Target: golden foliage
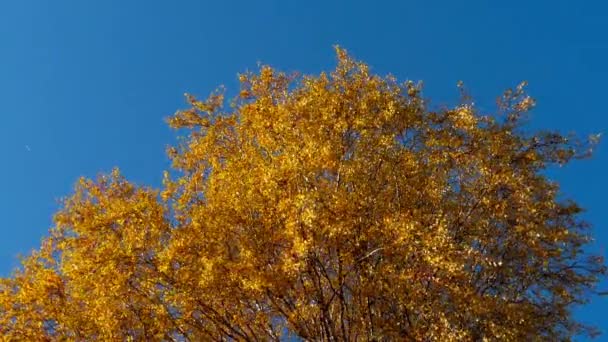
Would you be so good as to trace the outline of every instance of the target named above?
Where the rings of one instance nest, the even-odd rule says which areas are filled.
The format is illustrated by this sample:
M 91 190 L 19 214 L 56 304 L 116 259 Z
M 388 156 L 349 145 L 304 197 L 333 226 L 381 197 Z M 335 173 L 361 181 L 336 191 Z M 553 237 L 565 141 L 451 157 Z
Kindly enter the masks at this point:
M 178 177 L 166 173 L 161 191 L 134 186 L 116 171 L 95 181 L 82 179 L 55 218 L 55 225 L 39 250 L 23 260 L 23 267 L 0 283 L 0 332 L 5 340 L 278 340 L 289 333 L 305 340 L 347 341 L 408 340 L 415 341 L 484 340 L 560 340 L 590 330 L 572 319 L 571 305 L 582 302 L 605 269 L 599 258 L 582 253 L 589 239 L 586 224 L 577 217 L 581 209 L 573 202 L 560 199 L 558 187 L 542 173 L 547 167 L 585 156 L 584 145 L 553 132 L 526 134 L 521 128 L 521 118 L 535 103 L 520 87 L 506 92 L 499 102 L 499 115 L 482 116 L 470 102 L 437 112 L 429 109 L 421 95 L 421 87 L 410 82 L 399 84 L 393 77 L 378 77 L 338 48 L 338 65 L 332 73 L 297 78 L 264 66 L 259 72 L 240 75 L 241 89 L 229 111 L 223 111 L 223 92 L 215 92 L 204 102 L 187 95 L 192 108 L 179 112 L 168 121 L 172 127 L 189 129 L 189 137 L 184 144 L 168 150 Z

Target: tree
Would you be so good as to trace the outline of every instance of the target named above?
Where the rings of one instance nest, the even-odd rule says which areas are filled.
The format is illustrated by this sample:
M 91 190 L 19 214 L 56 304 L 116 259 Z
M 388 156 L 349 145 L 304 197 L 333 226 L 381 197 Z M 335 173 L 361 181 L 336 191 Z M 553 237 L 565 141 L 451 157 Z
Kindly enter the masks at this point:
M 391 77 L 380 77 L 338 48 L 338 65 L 332 73 L 301 77 L 262 67 L 260 72 L 240 75 L 241 91 L 226 112 L 222 92 L 214 92 L 205 102 L 187 95 L 191 108 L 176 113 L 168 122 L 172 127 L 188 131 L 188 139 L 168 151 L 175 171 L 167 173 L 161 190 L 132 185 L 116 170 L 95 180 L 81 179 L 54 219 L 55 225 L 39 249 L 23 260 L 23 267 L 0 282 L 0 331 L 6 340 L 277 340 L 288 334 L 307 340 L 400 340 L 423 341 L 472 340 L 561 340 L 594 330 L 575 321 L 570 311 L 575 304 L 584 303 L 606 269 L 601 259 L 583 251 L 590 238 L 578 205 L 561 197 L 558 186 L 542 173 L 550 166 L 586 156 L 589 145 L 553 132 L 528 133 L 521 121 L 534 102 L 520 86 L 503 94 L 495 115 L 483 115 L 465 98 L 457 107 L 431 111 L 421 94 L 421 87 L 411 82 L 401 84 Z

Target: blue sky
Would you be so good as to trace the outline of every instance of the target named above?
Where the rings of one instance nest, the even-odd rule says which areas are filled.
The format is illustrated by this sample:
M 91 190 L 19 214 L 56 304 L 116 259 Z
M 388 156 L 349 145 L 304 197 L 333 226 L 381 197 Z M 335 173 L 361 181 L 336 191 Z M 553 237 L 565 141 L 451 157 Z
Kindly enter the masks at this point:
M 234 92 L 237 72 L 256 69 L 258 61 L 282 69 L 314 73 L 332 68 L 335 62 L 333 44 L 340 44 L 379 73 L 392 73 L 402 80 L 424 80 L 426 96 L 439 105 L 457 100 L 456 81 L 463 80 L 482 109 L 491 109 L 497 94 L 525 79 L 538 104 L 531 119 L 530 127 L 575 131 L 583 135 L 599 132 L 608 134 L 605 95 L 608 72 L 608 3 L 604 1 L 333 1 L 92 1 L 55 1 L 9 0 L 0 2 L 0 154 L 3 160 L 0 174 L 0 275 L 7 275 L 17 264 L 15 256 L 36 247 L 49 227 L 58 199 L 69 194 L 78 176 L 92 176 L 118 165 L 130 180 L 158 187 L 163 169 L 169 168 L 164 148 L 175 141 L 175 134 L 166 125 L 163 119 L 184 106 L 184 92 L 204 96 L 221 84 Z M 578 162 L 550 173 L 561 184 L 565 196 L 573 198 L 589 210 L 584 216 L 595 226 L 596 244 L 592 247 L 604 254 L 608 241 L 606 204 L 607 178 L 602 175 L 608 163 L 608 149 L 604 141 L 591 160 Z M 608 330 L 608 298 L 594 298 L 591 304 L 576 311 L 579 318 Z M 601 289 L 608 290 L 606 279 Z

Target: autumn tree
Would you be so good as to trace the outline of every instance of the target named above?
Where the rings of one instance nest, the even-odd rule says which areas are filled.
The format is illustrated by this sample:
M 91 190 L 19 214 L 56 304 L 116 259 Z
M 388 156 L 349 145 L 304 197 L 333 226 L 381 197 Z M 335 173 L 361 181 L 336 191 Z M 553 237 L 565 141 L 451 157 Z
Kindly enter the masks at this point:
M 240 76 L 241 92 L 225 110 L 223 92 L 215 92 L 204 102 L 188 95 L 190 107 L 169 118 L 170 126 L 188 133 L 187 140 L 168 151 L 175 170 L 166 173 L 161 190 L 132 185 L 117 170 L 96 180 L 81 179 L 54 219 L 55 224 L 39 250 L 24 258 L 22 267 L 0 282 L 0 332 L 5 340 L 163 340 L 186 341 L 217 340 L 240 341 L 280 340 L 290 334 L 304 340 L 344 341 L 561 340 L 593 330 L 573 320 L 572 306 L 585 302 L 605 269 L 600 258 L 584 252 L 590 236 L 577 204 L 562 197 L 557 184 L 546 177 L 546 169 L 587 155 L 588 144 L 553 132 L 528 132 L 521 122 L 534 103 L 521 86 L 502 95 L 495 113 L 483 114 L 467 99 L 453 108 L 430 109 L 417 84 L 371 74 L 367 66 L 337 48 L 338 64 L 332 73 L 302 77 L 278 72 L 269 67 Z

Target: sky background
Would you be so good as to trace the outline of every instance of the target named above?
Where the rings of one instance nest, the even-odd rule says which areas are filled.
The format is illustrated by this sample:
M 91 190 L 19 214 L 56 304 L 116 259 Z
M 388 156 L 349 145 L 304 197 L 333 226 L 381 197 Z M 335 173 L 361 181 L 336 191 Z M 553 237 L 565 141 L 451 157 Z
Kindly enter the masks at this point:
M 582 136 L 599 132 L 608 134 L 606 106 L 608 73 L 608 3 L 604 1 L 334 1 L 109 1 L 54 1 L 0 0 L 0 156 L 0 276 L 6 276 L 18 264 L 16 256 L 37 247 L 50 226 L 59 198 L 69 195 L 78 176 L 93 177 L 118 165 L 129 179 L 140 184 L 159 186 L 163 170 L 169 166 L 164 150 L 177 139 L 163 119 L 186 106 L 184 92 L 204 97 L 219 85 L 225 85 L 230 93 L 236 91 L 237 73 L 257 69 L 258 61 L 288 71 L 317 73 L 335 66 L 334 43 L 345 47 L 355 58 L 366 61 L 376 73 L 396 75 L 400 80 L 424 80 L 426 96 L 436 105 L 453 104 L 458 99 L 457 82 L 462 79 L 482 110 L 492 110 L 495 97 L 525 79 L 538 104 L 531 117 L 530 127 L 578 132 Z M 584 215 L 594 226 L 595 250 L 605 256 L 608 239 L 606 206 L 608 149 L 604 140 L 593 157 L 550 172 L 551 176 L 562 184 L 563 195 L 574 199 L 589 211 Z M 608 297 L 593 297 L 590 305 L 576 310 L 576 316 L 607 331 L 601 339 L 608 339 Z M 608 291 L 608 282 L 604 278 L 600 289 Z

